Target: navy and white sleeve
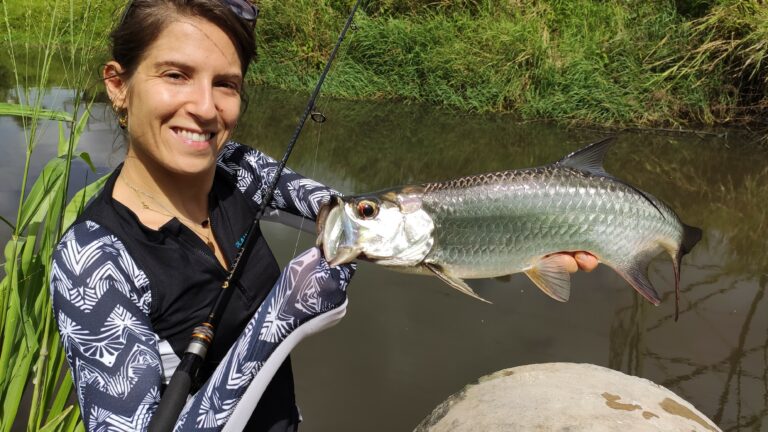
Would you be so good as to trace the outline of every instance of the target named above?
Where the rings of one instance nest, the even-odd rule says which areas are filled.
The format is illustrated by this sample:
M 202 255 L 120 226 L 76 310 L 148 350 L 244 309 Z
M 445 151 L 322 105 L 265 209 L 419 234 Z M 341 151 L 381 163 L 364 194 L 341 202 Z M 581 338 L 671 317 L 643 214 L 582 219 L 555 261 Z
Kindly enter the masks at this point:
M 163 377 L 162 363 L 158 347 L 159 339 L 153 330 L 150 319 L 151 293 L 146 276 L 136 265 L 119 239 L 95 223 L 85 222 L 72 227 L 62 239 L 54 254 L 51 280 L 54 314 L 72 373 L 85 427 L 90 431 L 144 431 L 160 400 L 160 388 Z M 292 260 L 281 274 L 275 286 L 254 315 L 212 376 L 199 391 L 190 397 L 174 429 L 178 431 L 218 431 L 247 420 L 275 371 L 295 345 L 305 337 L 333 325 L 345 314 L 346 290 L 354 268 L 346 266 L 330 268 L 318 249 L 312 248 Z
M 244 195 L 260 205 L 266 189 L 278 168 L 279 162 L 263 153 L 255 149 L 231 141 L 224 148 L 219 157 L 219 164 L 237 177 L 239 189 Z M 321 206 L 340 193 L 314 180 L 305 177 L 285 167 L 274 192 L 271 207 L 299 216 L 315 220 Z
M 162 366 L 158 348 L 158 338 L 152 328 L 149 318 L 151 294 L 146 276 L 136 265 L 120 241 L 108 231 L 93 222 L 85 222 L 76 225 L 66 232 L 54 253 L 50 283 L 55 317 L 72 374 L 86 430 L 141 430 L 145 428 L 160 398 Z

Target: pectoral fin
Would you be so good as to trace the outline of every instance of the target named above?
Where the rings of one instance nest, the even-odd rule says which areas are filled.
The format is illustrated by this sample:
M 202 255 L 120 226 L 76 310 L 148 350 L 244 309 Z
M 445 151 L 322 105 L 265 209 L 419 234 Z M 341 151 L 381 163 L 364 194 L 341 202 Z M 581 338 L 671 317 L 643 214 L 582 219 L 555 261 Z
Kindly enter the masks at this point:
M 492 303 L 481 297 L 472 290 L 462 279 L 448 275 L 437 265 L 427 263 L 423 265 L 440 279 L 452 287 L 466 294 L 489 304 Z
M 532 267 L 524 273 L 545 293 L 556 300 L 563 302 L 568 301 L 570 294 L 570 275 L 567 269 L 567 264 L 572 258 L 558 254 L 555 254 L 541 259 Z

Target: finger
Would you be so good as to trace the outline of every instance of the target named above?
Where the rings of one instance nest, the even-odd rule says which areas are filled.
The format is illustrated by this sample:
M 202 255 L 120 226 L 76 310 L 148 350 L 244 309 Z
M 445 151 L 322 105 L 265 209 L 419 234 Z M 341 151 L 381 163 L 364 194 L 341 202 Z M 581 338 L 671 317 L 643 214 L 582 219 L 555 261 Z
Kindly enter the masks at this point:
M 564 269 L 570 273 L 574 273 L 578 271 L 579 267 L 572 253 L 566 252 L 552 253 L 554 254 L 545 255 L 544 258 L 552 256 L 557 255 L 561 256 L 563 258 L 561 263 L 564 267 Z
M 560 255 L 568 259 L 563 259 L 562 262 L 564 264 L 565 268 L 569 273 L 573 273 L 577 272 L 579 268 L 577 264 L 577 262 L 571 254 L 564 253 L 560 254 Z
M 595 269 L 598 265 L 598 261 L 596 257 L 590 253 L 584 252 L 576 252 L 574 255 L 575 260 L 578 265 L 580 269 L 586 272 L 590 272 Z

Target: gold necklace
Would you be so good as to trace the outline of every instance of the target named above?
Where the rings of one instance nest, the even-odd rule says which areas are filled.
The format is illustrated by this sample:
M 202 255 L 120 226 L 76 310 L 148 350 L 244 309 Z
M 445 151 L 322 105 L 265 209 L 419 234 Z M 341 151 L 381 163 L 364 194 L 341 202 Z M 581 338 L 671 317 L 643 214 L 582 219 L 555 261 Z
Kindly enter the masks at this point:
M 210 227 L 210 217 L 206 217 L 206 219 L 201 222 L 197 223 L 185 217 L 171 211 L 166 207 L 153 195 L 133 185 L 122 176 L 118 177 L 135 193 L 143 209 L 147 210 L 169 217 L 176 218 L 198 235 L 203 237 L 208 247 L 215 250 L 215 246 L 212 242 L 208 231 Z M 162 210 L 162 211 L 152 207 L 145 202 L 142 196 L 145 196 L 155 202 Z M 201 233 L 200 229 L 204 230 Z

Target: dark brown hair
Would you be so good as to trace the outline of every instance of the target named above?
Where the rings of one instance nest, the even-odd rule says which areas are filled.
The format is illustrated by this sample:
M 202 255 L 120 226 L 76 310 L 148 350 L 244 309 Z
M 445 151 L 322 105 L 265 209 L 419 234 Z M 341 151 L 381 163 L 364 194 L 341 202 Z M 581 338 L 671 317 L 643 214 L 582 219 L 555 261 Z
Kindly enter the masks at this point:
M 195 17 L 205 19 L 220 28 L 230 39 L 234 45 L 241 63 L 243 77 L 256 53 L 256 47 L 252 25 L 239 18 L 222 0 L 134 0 L 129 2 L 121 20 L 110 34 L 112 58 L 122 66 L 124 72 L 123 78 L 127 80 L 132 77 L 147 50 L 165 28 L 179 17 Z

